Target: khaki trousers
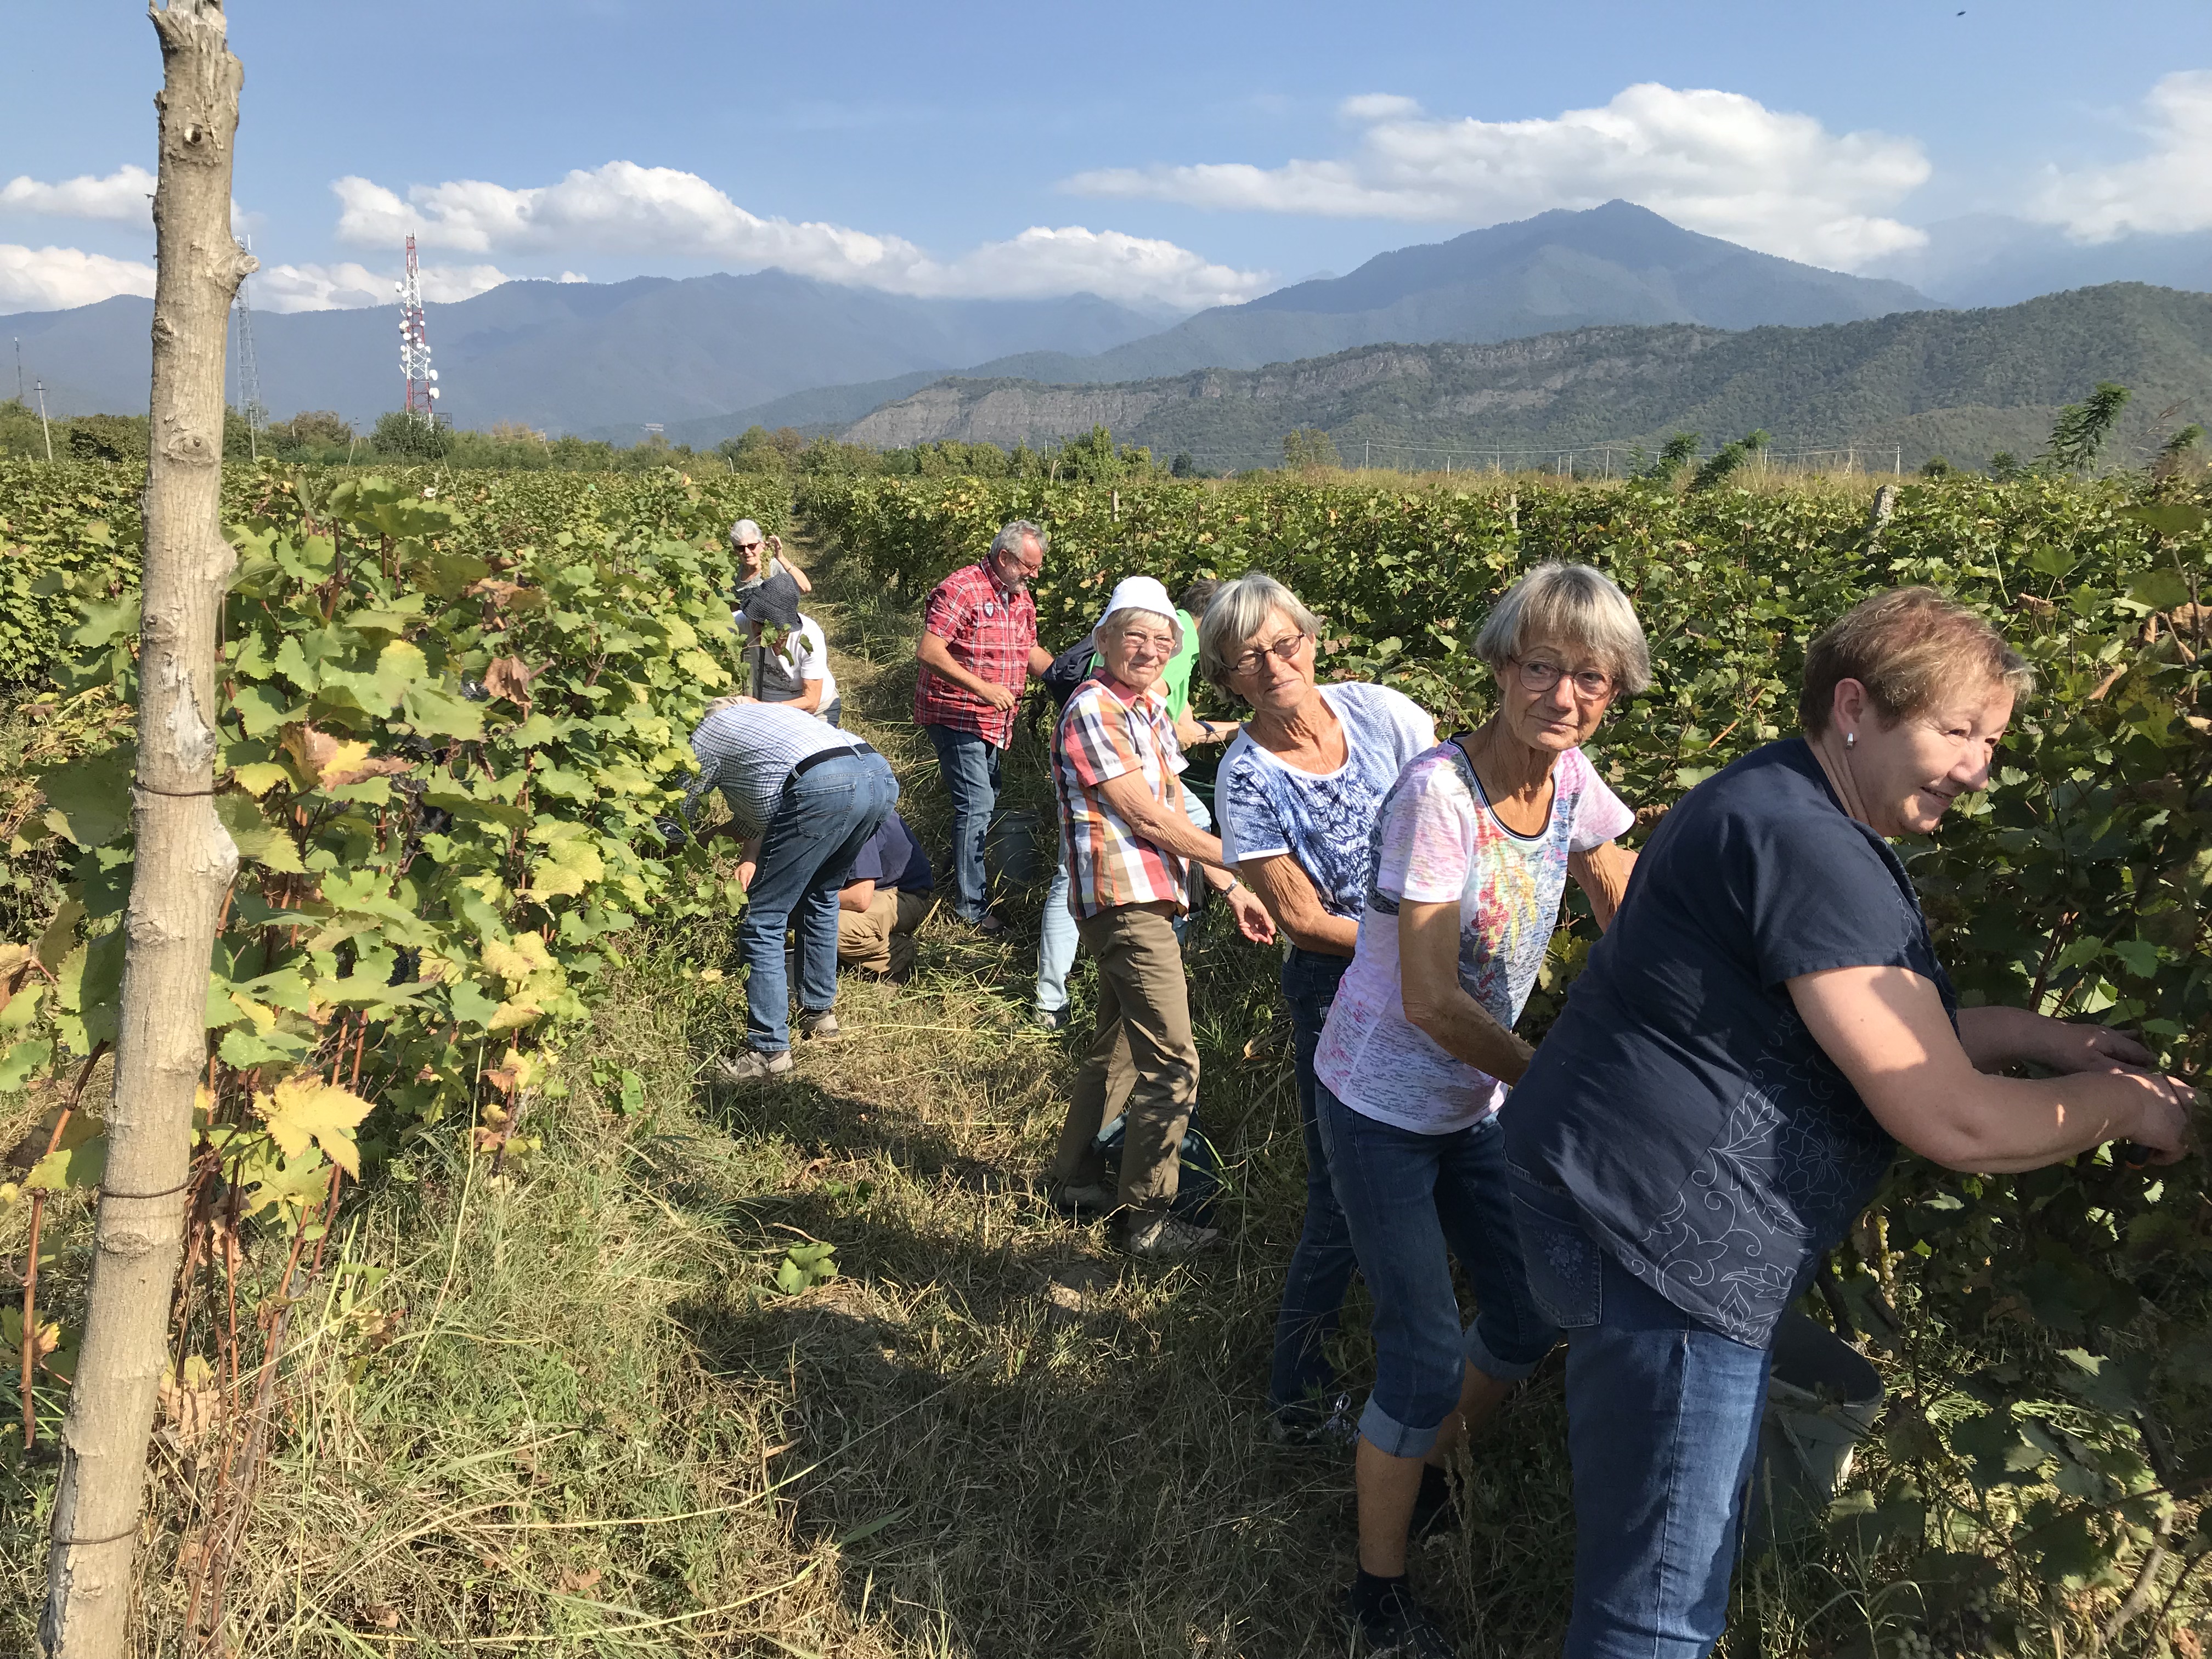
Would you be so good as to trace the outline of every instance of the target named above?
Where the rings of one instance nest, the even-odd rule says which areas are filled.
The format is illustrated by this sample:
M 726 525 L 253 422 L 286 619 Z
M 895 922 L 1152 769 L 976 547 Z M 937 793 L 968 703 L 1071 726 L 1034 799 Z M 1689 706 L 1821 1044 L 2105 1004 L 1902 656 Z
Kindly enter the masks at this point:
M 1180 1145 L 1197 1095 L 1200 1061 L 1192 1031 L 1184 963 L 1172 926 L 1176 906 L 1163 902 L 1114 908 L 1077 922 L 1080 941 L 1098 964 L 1097 1024 L 1091 1050 L 1074 1086 L 1073 1100 L 1049 1171 L 1050 1179 L 1073 1185 L 1095 1184 L 1103 1172 L 1094 1139 L 1117 1112 L 1126 1118 L 1118 1197 L 1122 1206 L 1156 1211 L 1170 1207 L 1178 1189 Z
M 838 963 L 878 974 L 902 975 L 910 970 L 916 955 L 912 936 L 927 918 L 936 902 L 934 894 L 879 887 L 866 911 L 838 910 Z

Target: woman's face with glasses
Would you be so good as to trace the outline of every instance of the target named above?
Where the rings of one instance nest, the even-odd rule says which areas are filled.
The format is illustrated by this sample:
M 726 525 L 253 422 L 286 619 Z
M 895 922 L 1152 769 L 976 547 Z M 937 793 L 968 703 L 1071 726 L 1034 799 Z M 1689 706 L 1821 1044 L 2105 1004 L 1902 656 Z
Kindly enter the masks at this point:
M 1294 708 L 1312 692 L 1316 669 L 1314 636 L 1304 632 L 1279 611 L 1255 635 L 1246 640 L 1242 653 L 1230 659 L 1231 684 L 1257 712 L 1272 708 L 1281 709 Z
M 1612 669 L 1583 647 L 1565 642 L 1540 641 L 1528 645 L 1495 672 L 1501 692 L 1500 717 L 1509 734 L 1528 747 L 1561 753 L 1586 741 L 1596 730 L 1619 688 Z

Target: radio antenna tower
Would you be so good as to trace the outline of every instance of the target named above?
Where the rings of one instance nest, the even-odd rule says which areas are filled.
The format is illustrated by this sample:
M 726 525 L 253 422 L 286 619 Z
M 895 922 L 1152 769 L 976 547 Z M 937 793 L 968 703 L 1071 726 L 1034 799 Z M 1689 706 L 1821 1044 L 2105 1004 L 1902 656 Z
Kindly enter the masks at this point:
M 262 402 L 247 294 L 248 279 L 241 279 L 235 298 L 239 365 L 239 386 L 242 413 L 248 425 L 250 456 L 258 462 L 258 428 L 265 421 L 266 410 Z M 246 245 L 251 252 L 250 237 Z
M 440 396 L 437 371 L 432 368 L 421 295 L 416 238 L 410 234 L 405 240 L 404 279 L 394 285 L 400 297 L 401 365 L 406 383 L 405 413 L 428 425 L 435 424 L 435 403 Z

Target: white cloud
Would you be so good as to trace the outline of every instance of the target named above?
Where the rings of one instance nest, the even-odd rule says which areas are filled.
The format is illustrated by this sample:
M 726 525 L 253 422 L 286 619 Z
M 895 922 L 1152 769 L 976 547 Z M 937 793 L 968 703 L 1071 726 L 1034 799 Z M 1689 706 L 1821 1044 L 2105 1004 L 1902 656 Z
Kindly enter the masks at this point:
M 2136 160 L 2111 167 L 2066 171 L 2054 169 L 2029 206 L 2029 217 L 2063 226 L 2073 240 L 2091 243 L 2109 241 L 2128 232 L 2177 233 L 2212 229 L 2212 70 L 2171 73 L 2159 81 L 2144 100 L 2143 131 L 2148 152 Z
M 21 174 L 0 187 L 0 210 L 139 224 L 151 227 L 151 198 L 156 184 L 155 175 L 137 166 L 126 164 L 103 179 L 87 175 L 50 184 Z
M 252 278 L 247 300 L 256 309 L 283 313 L 355 308 L 395 304 L 398 270 L 374 271 L 356 262 L 332 264 L 279 264 L 264 268 Z M 491 264 L 462 266 L 422 266 L 419 271 L 424 300 L 439 304 L 465 300 L 514 279 Z M 564 273 L 560 281 L 584 280 L 572 273 Z
M 38 248 L 0 243 L 0 313 L 72 308 L 125 294 L 152 296 L 155 273 L 153 265 L 58 246 Z
M 592 171 L 574 170 L 556 185 L 516 189 L 475 179 L 411 187 L 405 197 L 362 177 L 342 178 L 331 186 L 340 199 L 339 235 L 355 244 L 390 246 L 410 232 L 440 248 L 465 253 L 569 252 L 586 248 L 627 255 L 711 258 L 742 268 L 776 267 L 823 280 L 921 296 L 1040 297 L 1089 290 L 1118 301 L 1194 308 L 1249 298 L 1269 286 L 1267 275 L 1220 265 L 1169 242 L 1077 227 L 1032 228 L 1008 240 L 983 244 L 946 262 L 934 258 L 909 240 L 832 224 L 756 216 L 694 173 L 614 161 Z
M 1917 141 L 1870 131 L 1833 135 L 1813 117 L 1771 110 L 1744 94 L 1644 83 L 1626 88 L 1601 108 L 1568 111 L 1556 118 L 1502 122 L 1425 117 L 1411 100 L 1372 94 L 1345 100 L 1338 113 L 1365 129 L 1351 156 L 1267 167 L 1239 163 L 1098 169 L 1065 180 L 1063 188 L 1097 197 L 1164 199 L 1207 208 L 1485 225 L 1556 208 L 1585 208 L 1624 197 L 1690 228 L 1779 255 L 1846 270 L 1923 242 L 1923 234 L 1883 214 L 1929 177 L 1930 167 Z

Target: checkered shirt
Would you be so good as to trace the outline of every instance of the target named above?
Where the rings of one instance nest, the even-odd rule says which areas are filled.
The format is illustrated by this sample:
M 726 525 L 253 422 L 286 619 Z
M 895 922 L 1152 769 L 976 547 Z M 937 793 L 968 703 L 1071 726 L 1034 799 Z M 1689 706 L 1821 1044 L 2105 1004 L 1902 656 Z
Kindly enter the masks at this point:
M 1011 592 L 994 580 L 986 562 L 978 562 L 950 574 L 931 592 L 925 613 L 924 629 L 944 641 L 953 659 L 972 674 L 1020 694 L 1030 674 L 1030 653 L 1037 642 L 1035 599 L 1026 589 Z M 1016 711 L 995 708 L 978 696 L 924 666 L 919 670 L 912 714 L 916 724 L 936 724 L 977 733 L 1001 749 L 1011 744 Z
M 1054 776 L 1062 837 L 1070 873 L 1070 907 L 1079 918 L 1122 905 L 1166 901 L 1187 908 L 1187 860 L 1139 838 L 1131 826 L 1108 806 L 1100 786 L 1115 777 L 1135 773 L 1164 805 L 1186 763 L 1157 690 L 1133 695 L 1118 682 L 1102 677 L 1085 681 L 1072 696 L 1059 726 L 1054 746 Z

